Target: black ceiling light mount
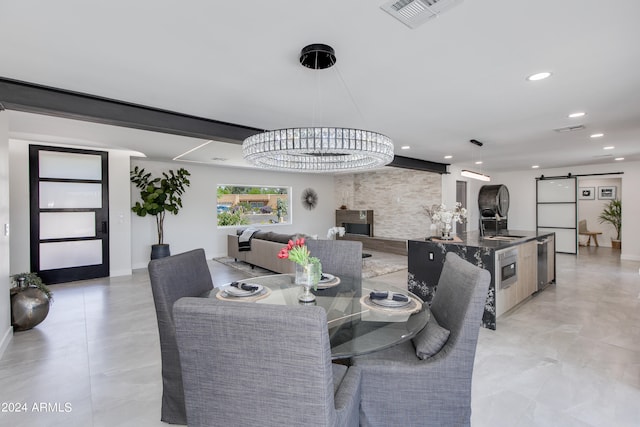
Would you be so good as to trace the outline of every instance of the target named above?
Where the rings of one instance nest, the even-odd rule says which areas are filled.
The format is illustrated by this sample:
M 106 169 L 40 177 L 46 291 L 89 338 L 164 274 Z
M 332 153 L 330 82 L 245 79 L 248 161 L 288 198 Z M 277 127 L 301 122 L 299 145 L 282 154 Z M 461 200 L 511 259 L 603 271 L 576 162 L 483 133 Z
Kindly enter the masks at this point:
M 325 44 L 311 44 L 304 47 L 301 51 L 299 60 L 301 65 L 316 70 L 329 68 L 333 66 L 337 61 L 334 49 L 332 47 Z
M 483 143 L 475 139 L 470 139 L 470 141 L 468 141 L 475 145 L 482 147 L 483 145 Z

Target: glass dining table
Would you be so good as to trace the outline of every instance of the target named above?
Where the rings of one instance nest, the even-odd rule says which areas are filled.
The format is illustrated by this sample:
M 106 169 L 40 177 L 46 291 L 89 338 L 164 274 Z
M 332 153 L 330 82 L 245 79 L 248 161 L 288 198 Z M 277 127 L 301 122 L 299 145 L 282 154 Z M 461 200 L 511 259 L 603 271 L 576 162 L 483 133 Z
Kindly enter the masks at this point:
M 420 298 L 409 292 L 390 285 L 382 280 L 365 279 L 335 278 L 336 284 L 328 285 L 323 289 L 312 290 L 316 297 L 314 304 L 322 307 L 326 310 L 332 359 L 345 359 L 381 350 L 412 338 L 425 326 L 430 316 L 430 312 L 427 306 Z M 260 292 L 246 297 L 235 297 L 225 291 L 228 287 L 217 288 L 210 295 L 222 300 L 239 301 L 250 303 L 286 305 L 305 305 L 299 302 L 298 297 L 303 290 L 301 286 L 295 284 L 294 274 L 278 274 L 246 279 L 240 283 L 260 286 Z M 400 293 L 409 297 L 409 303 L 402 306 L 382 306 L 379 301 L 370 299 L 371 291 Z

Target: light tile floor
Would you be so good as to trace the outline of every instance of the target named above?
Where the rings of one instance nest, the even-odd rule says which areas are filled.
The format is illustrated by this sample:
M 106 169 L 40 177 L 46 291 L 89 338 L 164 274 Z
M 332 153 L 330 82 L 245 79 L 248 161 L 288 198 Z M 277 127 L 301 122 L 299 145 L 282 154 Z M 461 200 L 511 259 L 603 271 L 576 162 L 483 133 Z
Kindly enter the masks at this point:
M 580 257 L 558 254 L 558 285 L 550 287 L 498 320 L 497 331 L 480 329 L 473 385 L 473 426 L 639 426 L 640 420 L 640 262 L 620 262 L 609 248 L 581 248 Z M 159 421 L 161 388 L 159 344 L 153 302 L 146 271 L 136 271 L 132 276 L 79 282 L 54 286 L 55 299 L 48 318 L 33 330 L 16 333 L 0 362 L 0 426 L 168 426 Z M 243 278 L 242 273 L 216 262 L 209 262 L 216 285 Z M 406 270 L 383 276 L 389 280 L 406 287 Z

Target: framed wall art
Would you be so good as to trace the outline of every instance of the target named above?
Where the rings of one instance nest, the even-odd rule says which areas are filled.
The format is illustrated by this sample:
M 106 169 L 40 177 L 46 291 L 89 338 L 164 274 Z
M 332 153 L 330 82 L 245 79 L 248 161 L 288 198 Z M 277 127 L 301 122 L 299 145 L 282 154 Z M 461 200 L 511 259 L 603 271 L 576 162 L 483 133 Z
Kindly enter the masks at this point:
M 580 200 L 594 200 L 595 198 L 595 187 L 579 187 L 578 198 Z
M 616 197 L 616 186 L 601 186 L 599 187 L 598 188 L 598 199 L 603 200 L 614 200 Z

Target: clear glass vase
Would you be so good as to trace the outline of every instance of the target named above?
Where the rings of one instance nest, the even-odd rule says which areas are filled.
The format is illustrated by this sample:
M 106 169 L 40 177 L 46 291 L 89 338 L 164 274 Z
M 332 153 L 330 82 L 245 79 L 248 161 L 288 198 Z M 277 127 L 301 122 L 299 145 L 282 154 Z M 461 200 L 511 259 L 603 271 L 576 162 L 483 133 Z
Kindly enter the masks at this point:
M 434 223 L 433 222 L 430 226 L 430 228 L 429 233 L 430 231 L 429 237 L 438 238 L 440 237 L 440 235 L 438 231 L 438 225 Z
M 303 303 L 313 303 L 316 299 L 315 295 L 311 292 L 311 288 L 317 285 L 319 281 L 321 273 L 320 268 L 321 268 L 319 263 L 311 263 L 303 265 L 301 264 L 296 264 L 295 277 L 295 284 L 303 286 L 303 292 L 298 296 L 298 300 Z

